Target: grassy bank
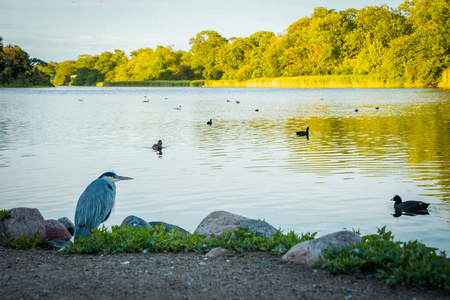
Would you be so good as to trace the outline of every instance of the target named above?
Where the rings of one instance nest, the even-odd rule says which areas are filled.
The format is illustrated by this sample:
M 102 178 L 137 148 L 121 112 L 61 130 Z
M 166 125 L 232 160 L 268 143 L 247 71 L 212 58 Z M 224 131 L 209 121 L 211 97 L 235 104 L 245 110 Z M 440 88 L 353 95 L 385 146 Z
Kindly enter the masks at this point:
M 244 81 L 230 80 L 205 81 L 205 87 L 243 87 L 266 88 L 379 88 L 394 87 L 389 85 L 377 76 L 365 75 L 328 75 L 326 76 L 306 76 L 288 77 L 266 78 L 257 78 Z
M 450 69 L 446 69 L 443 73 L 441 81 L 438 85 L 438 87 L 449 89 L 450 87 Z
M 375 75 L 319 75 L 317 76 L 278 77 L 274 78 L 259 78 L 242 81 L 234 80 L 201 80 L 191 81 L 187 80 L 179 81 L 131 81 L 109 82 L 100 82 L 96 86 L 113 87 L 204 87 L 233 87 L 256 88 L 390 88 L 413 87 L 421 87 L 423 86 L 408 85 L 398 82 L 387 82 Z M 450 72 L 448 69 L 444 71 L 441 81 L 438 86 L 444 88 L 450 88 Z
M 97 86 L 110 87 L 196 87 L 205 85 L 203 80 L 194 81 L 184 80 L 159 80 L 157 81 L 130 81 L 108 82 L 101 82 L 97 84 Z

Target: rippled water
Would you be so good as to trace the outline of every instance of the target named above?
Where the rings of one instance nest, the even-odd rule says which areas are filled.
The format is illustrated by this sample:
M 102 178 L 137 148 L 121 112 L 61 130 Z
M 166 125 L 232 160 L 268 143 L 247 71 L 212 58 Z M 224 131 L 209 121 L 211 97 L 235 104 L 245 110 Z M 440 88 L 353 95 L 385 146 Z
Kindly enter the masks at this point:
M 252 218 L 260 218 L 285 231 L 318 232 L 318 236 L 343 229 L 360 229 L 363 234 L 373 233 L 384 224 L 402 241 L 417 239 L 448 252 L 450 247 L 450 92 L 437 89 L 251 89 L 203 88 L 58 88 L 48 89 L 0 89 L 0 209 L 22 206 L 39 208 L 46 219 L 68 216 L 72 221 L 77 200 L 87 185 L 105 171 L 112 170 L 136 180 L 117 183 L 117 199 L 114 214 L 104 225 L 120 224 L 125 217 L 132 214 L 149 221 L 163 221 L 176 224 L 192 232 L 205 216 L 215 210 L 225 210 Z M 397 193 L 405 200 L 419 200 L 431 203 L 428 215 L 394 216 L 393 202 L 389 201 Z M 150 147 L 160 139 L 164 142 L 162 154 L 155 153 Z M 310 126 L 309 140 L 296 136 L 295 131 L 304 130 Z M 148 97 L 149 103 L 143 103 L 144 96 Z M 213 126 L 205 125 L 210 118 Z

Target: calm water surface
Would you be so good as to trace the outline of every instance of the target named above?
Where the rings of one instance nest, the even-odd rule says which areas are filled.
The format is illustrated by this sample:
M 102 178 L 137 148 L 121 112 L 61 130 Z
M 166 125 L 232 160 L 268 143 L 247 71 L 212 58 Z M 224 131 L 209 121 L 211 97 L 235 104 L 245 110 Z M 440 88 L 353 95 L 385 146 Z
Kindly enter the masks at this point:
M 46 219 L 57 219 L 65 215 L 73 220 L 77 201 L 86 186 L 104 172 L 110 170 L 136 180 L 117 183 L 116 209 L 105 226 L 118 225 L 127 215 L 136 215 L 148 221 L 163 221 L 176 224 L 192 232 L 205 216 L 214 210 L 225 210 L 252 218 L 263 219 L 283 231 L 318 232 L 318 237 L 341 229 L 360 229 L 363 234 L 375 233 L 378 227 L 387 226 L 399 240 L 419 240 L 431 246 L 450 252 L 450 92 L 437 89 L 258 89 L 194 88 L 58 88 L 47 89 L 0 89 L 0 209 L 23 206 L 38 208 Z M 405 200 L 419 200 L 431 203 L 428 215 L 394 216 L 393 202 L 389 201 L 397 193 Z M 164 142 L 162 154 L 155 153 L 150 147 L 160 139 Z M 309 139 L 296 136 L 295 132 L 304 129 L 310 127 Z M 210 118 L 213 122 L 212 127 L 205 124 Z M 148 104 L 143 102 L 145 95 L 149 100 Z

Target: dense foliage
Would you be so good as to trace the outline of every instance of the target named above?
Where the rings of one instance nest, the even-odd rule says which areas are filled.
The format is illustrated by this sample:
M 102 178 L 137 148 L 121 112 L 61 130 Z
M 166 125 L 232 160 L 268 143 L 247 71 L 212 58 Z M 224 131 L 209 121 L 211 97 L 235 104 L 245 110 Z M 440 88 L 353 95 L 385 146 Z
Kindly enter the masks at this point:
M 134 50 L 129 58 L 123 51 L 104 52 L 99 55 L 80 55 L 77 61 L 64 61 L 54 66 L 54 84 L 92 85 L 99 81 L 200 80 L 245 80 L 264 77 L 288 77 L 304 75 L 368 75 L 375 76 L 391 86 L 435 86 L 439 81 L 443 71 L 450 66 L 450 5 L 448 0 L 406 0 L 397 8 L 391 8 L 386 5 L 374 6 L 367 6 L 359 10 L 349 9 L 342 11 L 321 7 L 317 7 L 310 17 L 304 17 L 290 25 L 283 34 L 261 31 L 247 37 L 227 39 L 214 31 L 202 31 L 190 40 L 190 51 L 174 51 L 172 46 L 159 46 L 154 50 L 149 48 Z M 29 73 L 31 69 L 25 70 L 6 68 L 2 56 L 7 51 L 0 52 L 0 82 L 4 82 L 8 78 L 16 78 L 17 74 Z M 42 66 L 36 70 L 49 74 L 47 67 Z
M 7 45 L 9 46 L 3 46 L 2 39 L 0 36 L 0 86 L 52 86 L 51 81 L 50 83 L 51 76 L 54 72 L 54 66 L 37 59 L 30 59 L 28 54 L 18 46 Z
M 107 253 L 144 252 L 169 252 L 192 251 L 201 253 L 205 253 L 216 247 L 221 247 L 232 250 L 232 253 L 240 253 L 244 251 L 265 251 L 274 254 L 286 253 L 291 247 L 303 241 L 314 239 L 315 234 L 308 233 L 300 236 L 291 231 L 286 235 L 279 232 L 270 237 L 260 236 L 253 231 L 241 228 L 237 228 L 231 232 L 224 232 L 222 236 L 218 238 L 214 237 L 210 238 L 196 233 L 192 234 L 182 234 L 177 229 L 173 229 L 169 232 L 165 232 L 163 226 L 158 226 L 150 228 L 136 229 L 128 227 L 113 226 L 110 231 L 105 228 L 95 229 L 93 234 L 86 238 L 80 237 L 75 244 L 71 242 L 64 248 L 63 252 L 68 253 Z
M 436 254 L 437 249 L 431 248 L 417 241 L 402 242 L 398 241 L 394 241 L 394 235 L 384 227 L 378 230 L 378 234 L 363 236 L 363 243 L 344 250 L 337 250 L 329 249 L 324 251 L 324 256 L 326 260 L 326 265 L 329 271 L 334 274 L 351 274 L 358 271 L 371 272 L 376 272 L 385 277 L 388 285 L 392 285 L 406 283 L 413 286 L 432 289 L 433 288 L 442 288 L 450 292 L 450 260 L 447 259 L 445 253 Z

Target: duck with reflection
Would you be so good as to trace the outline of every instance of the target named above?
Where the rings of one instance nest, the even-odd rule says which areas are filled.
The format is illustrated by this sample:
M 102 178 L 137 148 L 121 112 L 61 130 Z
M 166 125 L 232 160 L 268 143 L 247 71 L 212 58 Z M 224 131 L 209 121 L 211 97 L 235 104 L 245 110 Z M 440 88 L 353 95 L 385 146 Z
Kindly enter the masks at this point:
M 158 140 L 158 142 L 152 146 L 152 149 L 157 151 L 161 151 L 162 149 L 162 141 L 160 140 Z
M 211 127 L 212 123 L 212 119 L 210 119 L 207 123 L 207 125 L 210 125 Z
M 427 207 L 431 204 L 420 201 L 416 201 L 412 200 L 403 202 L 400 196 L 396 195 L 390 200 L 395 202 L 394 205 L 394 209 L 396 210 L 410 212 L 416 212 L 427 211 Z
M 306 131 L 299 131 L 295 133 L 299 136 L 307 136 L 308 138 L 309 134 L 309 127 L 306 127 Z

